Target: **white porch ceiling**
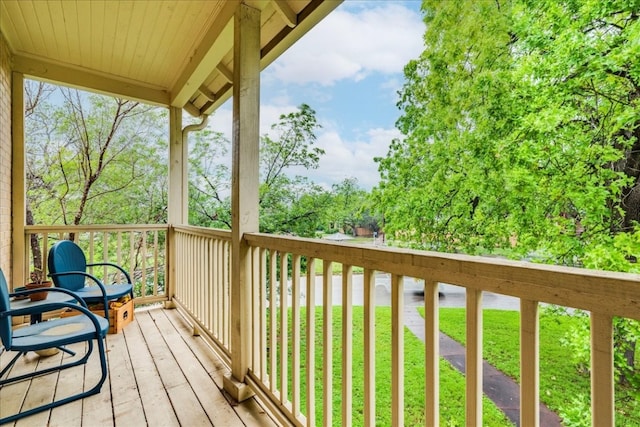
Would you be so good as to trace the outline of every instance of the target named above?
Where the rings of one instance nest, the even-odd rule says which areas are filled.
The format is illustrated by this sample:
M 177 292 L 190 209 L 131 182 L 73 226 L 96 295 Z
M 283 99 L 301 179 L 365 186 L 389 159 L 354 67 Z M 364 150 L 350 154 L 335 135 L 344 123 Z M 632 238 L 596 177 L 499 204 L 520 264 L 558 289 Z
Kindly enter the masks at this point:
M 14 70 L 31 77 L 160 105 L 181 107 L 196 116 L 211 112 L 230 97 L 233 81 L 233 16 L 238 6 L 242 3 L 261 10 L 261 70 L 267 66 L 318 22 L 340 4 L 342 0 L 177 0 L 0 0 L 0 30 L 6 39 L 11 52 Z

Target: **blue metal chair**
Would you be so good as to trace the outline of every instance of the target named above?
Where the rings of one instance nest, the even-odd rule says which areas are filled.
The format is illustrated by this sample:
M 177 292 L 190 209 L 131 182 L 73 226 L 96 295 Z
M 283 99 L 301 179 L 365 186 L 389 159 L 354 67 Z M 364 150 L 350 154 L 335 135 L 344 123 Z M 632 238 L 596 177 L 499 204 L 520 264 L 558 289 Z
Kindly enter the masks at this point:
M 108 310 L 108 301 L 118 299 L 128 294 L 134 299 L 132 282 L 129 275 L 122 267 L 113 263 L 97 263 L 87 264 L 85 255 L 81 248 L 75 243 L 69 240 L 62 240 L 55 243 L 51 248 L 48 255 L 48 264 L 49 274 L 55 286 L 73 291 L 88 304 L 99 303 L 104 303 L 105 317 L 109 319 Z M 87 267 L 108 266 L 115 268 L 125 276 L 127 283 L 112 284 L 106 285 L 94 275 L 87 273 Z
M 99 393 L 107 375 L 107 368 L 104 341 L 109 325 L 107 320 L 90 312 L 84 302 L 67 289 L 43 288 L 17 292 L 10 294 L 4 274 L 0 268 L 0 340 L 5 351 L 18 353 L 0 372 L 0 390 L 8 384 L 59 371 L 86 363 L 93 350 L 93 343 L 96 339 L 101 365 L 101 376 L 96 385 L 87 391 L 59 399 L 0 419 L 0 425 L 92 395 Z M 7 375 L 20 356 L 26 352 L 64 346 L 87 341 L 87 350 L 83 358 L 56 366 L 12 377 Z M 70 308 L 81 312 L 77 316 L 55 319 L 25 326 L 15 330 L 12 329 L 12 316 L 40 316 L 47 311 Z M 48 293 L 62 292 L 70 295 L 70 299 L 78 303 L 61 302 L 57 299 L 39 301 L 29 304 L 20 304 L 19 308 L 12 309 L 10 298 L 17 296 L 22 296 L 44 291 Z

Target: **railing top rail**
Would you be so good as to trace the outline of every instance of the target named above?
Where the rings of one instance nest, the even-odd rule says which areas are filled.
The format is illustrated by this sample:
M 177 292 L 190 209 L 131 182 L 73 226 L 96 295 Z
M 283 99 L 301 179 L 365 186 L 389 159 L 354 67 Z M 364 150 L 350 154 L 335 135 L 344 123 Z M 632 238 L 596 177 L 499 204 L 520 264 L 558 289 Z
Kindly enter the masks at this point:
M 640 275 L 543 264 L 494 258 L 395 248 L 366 246 L 343 242 L 338 243 L 312 239 L 253 233 L 244 236 L 249 245 L 357 266 L 384 272 L 484 290 L 525 299 L 567 306 L 640 320 Z
M 36 232 L 41 233 L 69 232 L 100 231 L 134 231 L 167 230 L 170 226 L 167 224 L 92 224 L 90 225 L 29 225 L 25 226 L 25 233 L 32 233 Z
M 204 236 L 217 238 L 225 240 L 231 240 L 231 231 L 229 230 L 215 229 L 197 226 L 185 225 L 176 225 L 172 228 L 178 232 L 191 235 Z

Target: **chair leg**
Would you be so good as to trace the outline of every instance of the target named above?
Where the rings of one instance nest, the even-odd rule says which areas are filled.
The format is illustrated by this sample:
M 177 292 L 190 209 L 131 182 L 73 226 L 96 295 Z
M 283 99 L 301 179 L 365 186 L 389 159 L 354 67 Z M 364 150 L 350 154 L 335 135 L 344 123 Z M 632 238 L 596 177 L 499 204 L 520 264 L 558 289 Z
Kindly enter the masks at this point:
M 0 371 L 0 378 L 2 378 L 7 371 L 14 365 L 19 358 L 20 356 L 26 354 L 23 352 L 18 352 L 14 358 Z M 4 382 L 0 380 L 0 385 L 4 384 Z
M 92 388 L 90 390 L 74 395 L 43 405 L 0 419 L 0 425 L 18 420 L 19 419 L 44 411 L 99 393 L 104 382 L 105 382 L 107 375 L 107 369 L 106 356 L 103 338 L 98 339 L 98 347 L 100 356 L 101 368 L 101 377 L 97 384 Z
M 93 351 L 93 345 L 92 341 L 89 341 L 87 351 L 83 357 L 78 360 L 59 366 L 55 366 L 45 369 L 39 371 L 31 372 L 14 377 L 7 378 L 3 380 L 0 380 L 0 386 L 7 384 L 18 382 L 23 380 L 40 376 L 56 371 L 61 371 L 79 365 L 85 364 Z M 2 374 L 12 365 L 16 362 L 19 356 L 26 353 L 19 352 L 17 356 L 3 369 Z
M 70 355 L 71 356 L 75 356 L 76 354 L 77 353 L 64 347 L 55 347 L 57 348 L 61 351 L 62 351 Z
M 107 364 L 105 346 L 104 339 L 97 339 L 98 345 L 98 352 L 100 356 L 101 370 L 102 374 L 100 379 L 96 385 L 90 390 L 86 393 L 94 394 L 98 393 L 106 379 L 107 375 Z

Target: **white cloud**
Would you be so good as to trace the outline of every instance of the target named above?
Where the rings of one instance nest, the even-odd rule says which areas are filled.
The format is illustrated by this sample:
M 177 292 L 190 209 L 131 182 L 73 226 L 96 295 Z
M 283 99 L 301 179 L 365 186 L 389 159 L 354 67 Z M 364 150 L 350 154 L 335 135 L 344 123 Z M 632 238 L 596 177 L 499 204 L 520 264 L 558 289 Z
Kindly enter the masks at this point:
M 271 125 L 278 122 L 280 115 L 290 113 L 297 110 L 296 106 L 284 102 L 280 103 L 278 102 L 275 104 L 261 104 L 260 109 L 260 129 L 259 131 L 261 136 L 270 131 Z M 231 141 L 233 120 L 232 119 L 232 105 L 230 100 L 217 109 L 214 115 L 210 117 L 209 126 L 210 128 L 225 135 L 229 141 Z
M 325 150 L 325 155 L 321 157 L 318 169 L 308 170 L 301 168 L 293 168 L 287 172 L 290 176 L 297 175 L 306 176 L 314 182 L 328 189 L 334 184 L 338 183 L 347 178 L 356 178 L 360 187 L 369 190 L 379 182 L 379 176 L 374 158 L 386 156 L 391 139 L 402 136 L 397 129 L 386 129 L 378 128 L 370 129 L 359 139 L 355 141 L 346 141 L 336 130 L 334 124 L 319 117 L 322 127 L 317 133 L 317 139 L 316 146 Z M 295 111 L 296 107 L 291 105 L 261 105 L 260 135 L 270 132 L 271 124 L 276 123 L 280 115 Z M 217 131 L 222 132 L 231 140 L 231 109 L 223 107 L 219 109 L 212 118 L 209 126 Z
M 373 104 L 358 104 L 357 99 L 349 95 L 348 82 L 356 82 L 371 76 L 384 76 L 383 83 L 371 90 L 389 94 L 389 102 L 395 103 L 395 94 L 402 84 L 402 70 L 408 61 L 418 57 L 423 49 L 424 24 L 418 12 L 405 6 L 406 2 L 384 1 L 353 1 L 347 0 L 262 73 L 263 85 L 269 87 L 268 96 L 261 99 L 260 124 L 260 135 L 268 133 L 272 124 L 277 122 L 280 115 L 295 111 L 300 102 L 324 103 L 336 97 L 333 84 L 341 80 L 347 80 L 347 87 L 342 86 L 341 101 L 360 112 L 378 108 Z M 326 103 L 316 117 L 323 128 L 317 131 L 317 145 L 326 151 L 317 170 L 296 169 L 287 172 L 291 175 L 302 175 L 327 188 L 347 178 L 355 177 L 360 187 L 369 190 L 380 181 L 374 157 L 385 157 L 391 140 L 401 135 L 397 129 L 388 129 L 375 125 L 367 130 L 360 127 L 363 123 L 353 123 L 350 114 L 339 115 Z M 211 126 L 231 138 L 232 124 L 231 101 L 219 108 L 211 121 Z M 344 129 L 359 136 L 345 137 Z
M 268 76 L 285 82 L 301 84 L 314 83 L 329 86 L 342 79 L 358 81 L 375 72 L 386 74 L 400 73 L 409 60 L 417 57 L 423 49 L 422 40 L 424 25 L 418 14 L 399 3 L 378 1 L 366 3 L 366 8 L 352 9 L 348 7 L 339 7 L 329 15 L 266 70 Z
M 359 187 L 369 190 L 379 182 L 379 175 L 377 171 L 377 164 L 373 161 L 374 157 L 385 157 L 392 139 L 400 136 L 400 132 L 396 129 L 385 129 L 377 128 L 369 130 L 364 138 L 356 141 L 346 141 L 334 129 L 319 133 L 317 145 L 325 150 L 325 155 L 321 158 L 319 168 L 315 170 L 293 170 L 294 173 L 308 177 L 313 181 L 327 188 L 348 178 L 357 178 Z

